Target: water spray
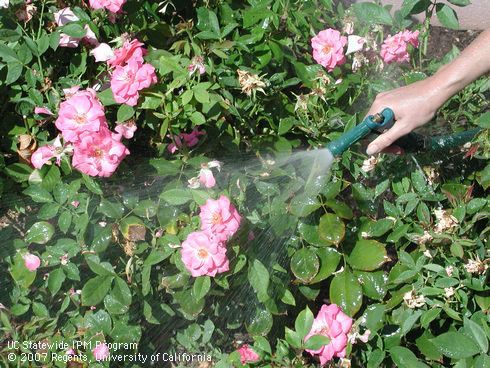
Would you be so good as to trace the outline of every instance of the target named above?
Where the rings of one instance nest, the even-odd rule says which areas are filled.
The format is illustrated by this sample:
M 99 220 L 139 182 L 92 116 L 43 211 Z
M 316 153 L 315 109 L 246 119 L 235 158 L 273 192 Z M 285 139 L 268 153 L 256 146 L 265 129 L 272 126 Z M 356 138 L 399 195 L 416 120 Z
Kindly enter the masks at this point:
M 346 132 L 339 138 L 327 144 L 325 148 L 334 156 L 339 156 L 350 147 L 361 139 L 372 133 L 380 134 L 391 128 L 395 122 L 393 109 L 385 108 L 379 113 L 367 116 L 361 123 L 352 129 Z M 402 148 L 405 152 L 412 153 L 430 151 L 435 151 L 453 148 L 460 146 L 470 141 L 482 130 L 478 129 L 472 129 L 464 132 L 447 135 L 443 135 L 431 137 L 416 133 L 410 133 L 398 139 L 394 144 Z

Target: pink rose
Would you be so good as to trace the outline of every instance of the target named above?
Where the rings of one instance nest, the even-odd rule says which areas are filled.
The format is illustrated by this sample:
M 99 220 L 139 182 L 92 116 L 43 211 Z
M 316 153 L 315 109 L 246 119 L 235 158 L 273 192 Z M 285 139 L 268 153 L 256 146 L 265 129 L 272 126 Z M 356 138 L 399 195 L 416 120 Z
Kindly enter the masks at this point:
M 107 63 L 110 67 L 122 66 L 130 60 L 134 60 L 140 63 L 144 63 L 143 56 L 147 53 L 146 49 L 141 46 L 145 45 L 136 39 L 134 39 L 131 41 L 126 40 L 121 48 L 114 50 L 114 56 L 109 59 Z
M 78 91 L 69 98 L 60 104 L 59 114 L 55 123 L 57 128 L 61 131 L 64 139 L 69 142 L 76 142 L 80 134 L 84 132 L 96 132 L 103 127 L 107 127 L 104 109 L 97 97 L 94 89 L 86 89 L 88 90 Z
M 125 138 L 129 139 L 133 138 L 134 134 L 134 133 L 137 129 L 137 127 L 134 121 L 128 121 L 126 122 L 121 124 L 117 124 L 117 125 L 114 130 Z
M 94 56 L 96 62 L 104 62 L 114 57 L 114 54 L 111 47 L 107 44 L 106 43 L 102 43 L 90 51 L 90 55 Z
M 203 57 L 199 56 L 197 56 L 192 59 L 191 63 L 188 67 L 189 75 L 191 75 L 198 71 L 200 75 L 204 74 L 206 70 L 205 68 L 204 61 Z
M 116 66 L 111 78 L 111 89 L 113 93 L 115 101 L 119 103 L 124 103 L 130 106 L 134 106 L 137 104 L 139 96 L 139 91 L 148 87 L 157 82 L 157 80 L 154 67 L 149 64 L 142 64 L 131 58 L 125 66 Z
M 314 335 L 324 335 L 330 339 L 330 343 L 317 350 L 305 350 L 312 355 L 319 355 L 321 365 L 323 365 L 334 357 L 344 358 L 346 354 L 346 349 L 348 338 L 347 334 L 348 334 L 352 326 L 352 319 L 345 314 L 336 304 L 332 304 L 328 305 L 324 304 L 321 308 L 313 322 L 312 329 L 305 338 L 305 341 Z
M 311 43 L 313 50 L 313 57 L 317 63 L 325 67 L 328 71 L 332 71 L 336 66 L 344 64 L 346 60 L 343 49 L 347 42 L 347 38 L 341 35 L 339 31 L 330 28 L 319 32 L 316 36 L 311 39 Z
M 225 241 L 232 236 L 233 236 L 238 229 L 240 224 L 241 218 L 236 209 L 231 203 L 229 199 L 222 194 L 218 200 L 208 199 L 205 204 L 200 207 L 201 230 L 206 231 L 215 236 L 221 241 Z
M 110 11 L 111 12 L 115 13 L 119 12 L 126 1 L 127 0 L 89 0 L 90 7 L 94 9 L 99 9 L 104 8 Z
M 97 132 L 87 131 L 79 135 L 79 141 L 74 144 L 74 152 L 72 162 L 73 167 L 85 174 L 92 176 L 96 176 L 107 177 L 112 175 L 119 165 L 122 160 L 129 154 L 129 150 L 117 139 L 112 134 L 105 126 Z
M 229 262 L 226 256 L 226 249 L 218 240 L 206 232 L 196 231 L 197 232 L 190 233 L 182 244 L 181 254 L 183 263 L 192 276 L 195 277 L 206 275 L 214 277 L 218 273 L 229 271 Z
M 95 34 L 87 24 L 84 28 L 86 32 L 84 37 L 80 38 L 72 37 L 67 35 L 63 33 L 60 34 L 59 47 L 65 47 L 74 48 L 78 47 L 80 40 L 84 40 L 88 43 L 95 46 L 98 42 Z M 58 26 L 63 26 L 71 22 L 79 21 L 79 19 L 73 12 L 69 7 L 57 11 L 54 14 L 55 21 Z
M 102 343 L 98 341 L 96 344 L 96 346 L 92 351 L 93 354 L 96 360 L 98 361 L 106 359 L 109 357 L 109 349 L 106 343 L 104 342 L 102 342 Z
M 80 88 L 79 86 L 74 86 L 72 87 L 63 89 L 63 92 L 65 96 L 65 99 L 67 99 L 71 97 L 76 94 L 77 90 L 78 92 Z
M 242 365 L 246 364 L 247 363 L 252 363 L 257 362 L 260 358 L 258 354 L 246 344 L 242 346 L 242 347 L 238 349 L 238 351 L 240 355 L 240 361 Z
M 189 181 L 189 187 L 194 189 L 198 188 L 202 186 L 207 188 L 211 188 L 215 186 L 216 182 L 211 168 L 217 168 L 219 172 L 221 167 L 221 162 L 217 161 L 218 160 L 214 160 L 207 163 L 201 164 L 201 168 L 198 176 L 190 179 Z
M 24 262 L 25 267 L 30 271 L 32 272 L 37 270 L 37 268 L 39 268 L 41 263 L 40 258 L 35 255 L 31 254 L 27 254 L 23 256 Z
M 381 51 L 380 54 L 383 59 L 385 63 L 389 64 L 395 62 L 401 63 L 410 61 L 410 58 L 407 48 L 407 44 L 410 44 L 414 47 L 418 47 L 419 43 L 418 39 L 419 31 L 411 32 L 407 30 L 397 34 L 393 36 L 388 36 L 381 47 Z

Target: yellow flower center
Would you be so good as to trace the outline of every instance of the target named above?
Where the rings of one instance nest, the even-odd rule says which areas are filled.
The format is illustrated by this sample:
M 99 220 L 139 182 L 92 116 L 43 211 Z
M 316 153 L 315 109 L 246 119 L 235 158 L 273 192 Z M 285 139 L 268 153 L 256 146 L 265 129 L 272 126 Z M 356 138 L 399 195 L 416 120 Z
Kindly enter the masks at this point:
M 86 122 L 86 118 L 85 114 L 80 114 L 76 116 L 74 120 L 75 120 L 77 124 L 84 124 Z
M 222 222 L 222 218 L 220 214 L 216 212 L 214 213 L 213 213 L 211 221 L 213 225 L 216 225 L 221 223 Z
M 99 158 L 103 156 L 103 152 L 100 148 L 96 148 L 94 151 L 94 155 L 95 157 L 99 157 Z
M 323 52 L 326 54 L 330 53 L 332 49 L 333 48 L 329 45 L 325 45 L 323 48 Z
M 209 254 L 207 250 L 203 248 L 202 248 L 200 249 L 199 249 L 197 253 L 199 258 L 203 259 L 207 258 Z

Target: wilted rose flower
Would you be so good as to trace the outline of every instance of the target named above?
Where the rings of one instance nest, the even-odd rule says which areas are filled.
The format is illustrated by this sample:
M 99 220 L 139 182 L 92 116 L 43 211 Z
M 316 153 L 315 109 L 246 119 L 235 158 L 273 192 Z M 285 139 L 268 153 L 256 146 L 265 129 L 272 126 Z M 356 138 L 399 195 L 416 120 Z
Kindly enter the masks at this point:
M 433 240 L 433 236 L 426 230 L 423 231 L 425 232 L 421 235 L 417 235 L 414 240 L 420 245 L 422 245 L 432 241 Z
M 454 297 L 455 291 L 453 287 L 447 287 L 445 288 L 444 289 L 445 293 L 445 297 L 447 298 L 451 298 L 453 295 Z
M 172 136 L 175 142 L 170 143 L 167 148 L 170 153 L 174 153 L 180 148 L 184 146 L 184 145 L 189 148 L 194 146 L 198 144 L 199 140 L 199 136 L 207 134 L 205 131 L 200 131 L 198 127 L 195 127 L 192 132 L 188 134 L 186 133 L 181 133 L 177 135 Z
M 258 354 L 246 344 L 243 345 L 243 346 L 238 349 L 238 351 L 240 355 L 240 361 L 244 366 L 244 364 L 257 362 L 260 358 Z
M 472 259 L 468 260 L 468 263 L 464 265 L 465 270 L 469 273 L 482 274 L 488 269 L 488 265 L 486 262 L 482 262 L 478 256 L 477 256 L 475 260 Z
M 349 35 L 348 37 L 347 50 L 345 54 L 348 55 L 362 50 L 364 45 L 366 41 L 363 37 L 355 35 Z
M 447 277 L 451 277 L 453 273 L 454 269 L 453 266 L 448 266 L 445 268 L 446 274 L 449 276 Z
M 24 23 L 28 23 L 33 17 L 37 10 L 37 7 L 32 4 L 30 0 L 28 0 L 24 2 L 24 4 L 15 12 L 16 16 L 19 21 L 23 21 Z
M 28 253 L 23 256 L 24 262 L 25 267 L 30 271 L 32 272 L 38 270 L 36 269 L 40 267 L 41 262 L 40 258 L 35 255 Z
M 344 358 L 346 355 L 346 348 L 348 340 L 348 333 L 350 332 L 353 320 L 348 316 L 335 304 L 328 305 L 324 304 L 318 313 L 313 322 L 312 328 L 305 338 L 306 342 L 311 336 L 318 335 L 322 335 L 328 337 L 330 342 L 317 350 L 305 350 L 312 355 L 319 355 L 321 365 L 323 365 L 329 361 L 334 357 Z
M 251 96 L 255 91 L 259 91 L 265 94 L 264 88 L 266 85 L 257 74 L 253 74 L 247 71 L 242 70 L 238 69 L 237 71 L 238 75 L 238 79 L 240 84 L 242 88 L 242 92 L 246 94 L 247 96 Z
M 413 290 L 406 292 L 403 297 L 403 299 L 406 304 L 409 308 L 413 309 L 421 307 L 425 304 L 425 299 L 423 295 L 416 296 L 415 291 L 416 290 Z
M 434 230 L 435 233 L 443 233 L 451 230 L 457 227 L 458 225 L 458 221 L 453 215 L 449 214 L 446 210 L 442 209 L 438 209 L 434 211 L 434 212 L 437 222 L 435 227 Z
M 103 127 L 107 128 L 107 124 L 104 111 L 104 108 L 98 99 L 93 89 L 87 89 L 82 91 L 78 91 L 69 98 L 60 104 L 59 114 L 55 124 L 57 128 L 61 131 L 64 139 L 69 142 L 74 142 L 78 140 L 81 133 L 88 132 L 96 132 Z
M 347 42 L 347 38 L 341 35 L 339 31 L 330 28 L 319 32 L 316 36 L 311 39 L 311 43 L 313 50 L 313 57 L 317 63 L 325 67 L 328 71 L 332 71 L 336 66 L 344 64 L 346 60 L 343 49 Z
M 187 269 L 193 277 L 197 277 L 205 275 L 214 277 L 219 273 L 225 272 L 229 270 L 229 262 L 226 256 L 226 249 L 218 239 L 206 232 L 201 231 L 197 231 L 189 234 L 186 239 L 182 244 L 182 251 L 181 249 L 182 260 Z
M 407 47 L 408 43 L 417 48 L 419 45 L 418 37 L 419 35 L 419 31 L 411 32 L 407 30 L 397 34 L 393 36 L 388 36 L 385 40 L 381 48 L 380 54 L 386 64 L 396 62 L 400 63 L 404 62 L 408 62 L 410 57 L 409 56 Z
M 200 206 L 201 230 L 206 231 L 216 236 L 221 241 L 225 241 L 232 236 L 233 236 L 238 229 L 240 224 L 241 218 L 236 209 L 227 197 L 222 194 L 218 200 L 208 199 L 204 205 Z
M 199 173 L 198 177 L 189 179 L 189 187 L 193 189 L 198 188 L 202 186 L 207 188 L 211 188 L 215 186 L 216 182 L 211 168 L 217 168 L 219 172 L 221 167 L 221 162 L 217 161 L 218 160 L 214 160 L 207 163 L 201 164 L 201 169 Z
M 103 360 L 109 357 L 109 353 L 110 355 L 109 349 L 106 343 L 104 342 L 98 342 L 97 341 L 96 346 L 92 351 L 92 352 L 94 356 L 97 361 Z
M 56 157 L 56 164 L 60 167 L 62 156 L 73 153 L 73 147 L 70 145 L 63 145 L 61 142 L 60 136 L 57 136 L 52 145 L 47 145 L 40 147 L 32 154 L 31 158 L 31 162 L 34 168 L 39 169 L 45 164 L 53 158 Z
M 362 171 L 367 172 L 372 171 L 376 166 L 378 162 L 378 160 L 377 156 L 370 156 L 368 159 L 364 160 L 361 169 Z
M 203 65 L 204 60 L 203 57 L 199 56 L 197 56 L 192 59 L 191 63 L 188 67 L 189 75 L 191 75 L 198 71 L 200 75 L 204 74 L 206 70 L 205 67 L 204 63 Z
M 85 174 L 92 176 L 96 176 L 107 177 L 112 175 L 126 155 L 129 155 L 129 150 L 105 127 L 96 132 L 92 132 L 88 131 L 80 134 L 78 142 L 74 146 L 74 152 L 72 162 L 73 167 Z

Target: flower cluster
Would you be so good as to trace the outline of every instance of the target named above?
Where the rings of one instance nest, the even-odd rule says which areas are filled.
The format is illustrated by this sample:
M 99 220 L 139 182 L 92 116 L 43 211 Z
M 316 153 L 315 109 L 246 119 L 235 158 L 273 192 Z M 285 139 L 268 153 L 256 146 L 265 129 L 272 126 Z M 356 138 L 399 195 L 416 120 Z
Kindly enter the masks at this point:
M 116 102 L 126 104 L 133 107 L 137 104 L 139 96 L 139 91 L 149 87 L 157 82 L 155 69 L 151 64 L 145 63 L 143 57 L 146 53 L 146 49 L 142 48 L 143 44 L 136 39 L 131 41 L 126 40 L 121 48 L 114 50 L 114 55 L 106 62 L 112 68 L 110 86 Z
M 225 272 L 229 270 L 229 261 L 226 255 L 226 241 L 234 235 L 238 229 L 240 224 L 241 218 L 236 209 L 227 197 L 221 195 L 218 200 L 208 199 L 206 203 L 200 207 L 201 231 L 197 231 L 190 233 L 182 244 L 182 259 L 184 264 L 193 277 L 206 275 L 214 277 L 219 273 Z
M 313 322 L 312 328 L 305 338 L 305 341 L 315 335 L 322 335 L 328 337 L 330 341 L 329 344 L 323 346 L 317 350 L 305 350 L 311 354 L 319 356 L 321 365 L 323 365 L 334 357 L 344 358 L 346 355 L 346 348 L 348 340 L 348 334 L 350 331 L 353 323 L 352 319 L 348 316 L 335 304 L 328 305 L 324 304 L 321 308 Z
M 364 56 L 363 51 L 374 50 L 378 48 L 372 36 L 361 37 L 357 35 L 353 35 L 347 31 L 348 37 L 342 36 L 340 32 L 334 29 L 329 28 L 320 32 L 311 39 L 314 60 L 319 64 L 325 67 L 329 72 L 333 71 L 335 67 L 342 65 L 346 62 L 346 55 L 353 54 L 352 63 L 352 69 L 355 73 L 361 66 L 370 62 L 369 57 Z M 419 46 L 419 31 L 411 32 L 408 29 L 393 36 L 389 36 L 385 39 L 381 49 L 380 55 L 383 61 L 388 64 L 395 62 L 401 63 L 409 61 L 408 44 L 416 48 Z M 347 44 L 347 50 L 344 54 L 344 48 Z
M 129 150 L 121 143 L 122 136 L 131 138 L 136 126 L 128 127 L 120 124 L 116 129 L 117 133 L 112 133 L 109 129 L 105 115 L 104 108 L 98 99 L 93 89 L 80 90 L 70 89 L 66 100 L 61 103 L 55 125 L 60 130 L 64 141 L 69 143 L 62 146 L 59 136 L 53 144 L 41 147 L 32 155 L 31 162 L 35 168 L 40 168 L 55 156 L 58 166 L 63 155 L 67 153 L 73 153 L 72 165 L 81 172 L 93 176 L 101 176 L 106 177 L 112 175 L 125 156 L 129 154 Z
M 122 7 L 126 1 L 127 0 L 89 0 L 90 7 L 94 9 L 100 9 L 104 8 L 113 13 L 117 13 L 121 11 Z
M 412 46 L 417 48 L 419 45 L 418 37 L 419 35 L 419 31 L 412 32 L 407 30 L 400 32 L 393 36 L 388 36 L 381 47 L 381 51 L 380 54 L 386 64 L 396 62 L 400 63 L 404 62 L 408 62 L 410 58 L 408 52 L 407 47 L 410 43 Z

